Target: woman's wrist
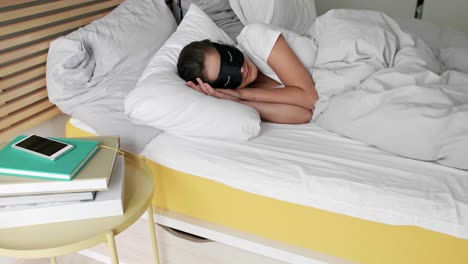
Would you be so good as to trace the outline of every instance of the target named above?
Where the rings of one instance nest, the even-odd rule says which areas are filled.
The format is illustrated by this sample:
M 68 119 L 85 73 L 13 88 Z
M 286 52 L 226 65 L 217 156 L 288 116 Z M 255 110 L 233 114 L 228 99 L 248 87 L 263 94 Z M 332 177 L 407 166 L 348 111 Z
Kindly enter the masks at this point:
M 256 100 L 255 96 L 253 96 L 249 88 L 240 88 L 242 89 L 238 89 L 239 94 L 239 98 L 240 100 L 249 101 L 256 101 L 255 98 Z

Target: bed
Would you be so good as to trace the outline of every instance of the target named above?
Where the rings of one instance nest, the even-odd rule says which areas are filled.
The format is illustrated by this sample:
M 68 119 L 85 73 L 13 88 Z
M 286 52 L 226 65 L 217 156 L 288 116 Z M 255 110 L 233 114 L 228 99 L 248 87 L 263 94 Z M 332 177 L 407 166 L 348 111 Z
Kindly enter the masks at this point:
M 143 131 L 148 139 L 140 151 L 131 144 L 126 147 L 141 154 L 153 172 L 157 183 L 153 203 L 156 209 L 155 219 L 157 223 L 290 263 L 467 263 L 468 257 L 467 224 L 464 220 L 468 172 L 431 163 L 403 158 L 327 131 L 313 124 L 296 126 L 261 123 L 261 135 L 249 141 L 228 141 L 220 139 L 192 138 L 163 132 Z M 106 133 L 74 116 L 66 125 L 66 136 L 79 137 Z M 408 18 L 400 24 L 410 30 L 417 28 L 429 28 L 417 22 L 408 22 L 414 13 L 407 14 L 406 1 L 399 10 L 405 11 L 394 15 Z M 349 7 L 336 0 L 326 5 L 316 1 L 319 12 L 338 7 L 366 8 L 366 0 Z M 430 30 L 422 38 L 428 41 L 439 41 Z M 140 137 L 140 132 L 128 132 L 127 136 Z M 464 26 L 451 21 L 451 26 Z M 430 10 L 430 0 L 424 8 Z
M 159 136 L 149 144 L 143 153 L 149 159 L 149 165 L 154 172 L 158 184 L 154 203 L 157 208 L 156 218 L 158 223 L 282 260 L 291 263 L 415 263 L 462 263 L 466 261 L 466 240 L 414 226 L 391 225 L 352 217 L 348 215 L 334 213 L 299 204 L 292 195 L 302 193 L 314 185 L 296 175 L 308 175 L 299 171 L 306 168 L 303 163 L 293 161 L 302 159 L 326 162 L 327 158 L 322 159 L 303 150 L 304 137 L 315 133 L 311 142 L 324 155 L 329 151 L 333 160 L 337 157 L 333 148 L 346 146 L 341 153 L 343 158 L 351 154 L 355 157 L 334 161 L 338 172 L 350 170 L 350 164 L 359 163 L 354 169 L 371 173 L 380 173 L 383 178 L 402 173 L 389 169 L 390 165 L 381 166 L 382 162 L 400 158 L 392 156 L 376 158 L 375 149 L 325 131 L 313 125 L 307 128 L 278 127 L 273 124 L 266 124 L 262 128 L 265 132 L 248 151 L 250 155 L 246 157 L 245 150 L 234 144 L 215 142 L 190 141 L 164 134 Z M 93 130 L 73 118 L 67 125 L 67 136 L 83 136 L 92 135 Z M 274 176 L 282 177 L 280 170 L 295 171 L 287 181 L 264 175 L 265 167 L 279 166 Z M 218 178 L 211 170 L 234 170 L 231 178 Z M 236 169 L 235 163 L 247 163 L 249 168 Z M 263 161 L 264 166 L 255 166 L 252 161 Z M 410 168 L 420 171 L 422 163 Z M 206 150 L 214 146 L 218 148 L 216 152 Z M 370 168 L 370 159 L 375 161 L 374 168 Z M 461 178 L 466 177 L 466 172 L 459 171 Z M 364 195 L 359 199 L 372 203 Z M 268 152 L 272 158 L 262 159 Z M 284 140 L 283 134 L 288 134 L 289 140 Z M 346 187 L 353 188 L 343 182 L 347 186 L 340 192 L 346 192 Z M 191 175 L 182 171 L 195 171 Z M 274 156 L 275 151 L 285 152 Z M 250 170 L 249 175 L 239 174 Z M 434 172 L 432 168 L 426 168 L 428 172 Z M 256 181 L 247 179 L 256 176 Z M 406 158 L 399 161 L 406 164 Z M 406 202 L 400 201 L 403 207 Z

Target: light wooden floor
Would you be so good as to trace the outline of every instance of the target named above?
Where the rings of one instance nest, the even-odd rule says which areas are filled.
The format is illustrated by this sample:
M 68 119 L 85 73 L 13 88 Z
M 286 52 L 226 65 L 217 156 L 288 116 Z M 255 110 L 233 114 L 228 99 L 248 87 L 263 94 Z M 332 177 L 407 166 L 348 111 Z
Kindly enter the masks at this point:
M 185 235 L 178 234 L 168 228 L 157 225 L 157 237 L 161 264 L 218 264 L 222 263 L 231 264 L 283 264 L 285 263 L 246 251 L 235 248 L 219 243 L 206 240 L 195 239 Z M 151 248 L 151 243 L 146 219 L 141 218 L 133 225 L 128 229 L 116 237 L 116 241 L 119 258 L 121 264 L 153 264 L 153 260 Z M 109 255 L 109 251 L 106 245 L 102 244 L 79 253 L 58 257 L 57 260 L 59 264 L 86 264 L 111 263 Z M 12 260 L 4 263 L 19 264 L 45 264 L 49 263 L 49 259 L 21 259 L 19 260 Z
M 280 264 L 284 263 L 270 258 L 212 241 L 196 239 L 189 236 L 181 235 L 167 228 L 157 225 L 156 228 L 161 264 L 276 264 Z M 141 218 L 133 225 L 125 231 L 116 237 L 116 241 L 120 262 L 122 264 L 145 264 L 154 263 L 153 261 L 150 236 L 148 234 L 148 227 L 146 219 Z M 86 264 L 111 263 L 108 248 L 103 244 L 90 249 L 80 252 L 80 254 L 74 254 L 58 257 L 57 260 L 59 264 Z M 65 121 L 69 118 L 65 115 L 61 115 L 40 126 L 25 132 L 25 134 L 37 134 L 43 136 L 51 136 L 60 137 L 64 136 Z M 0 257 L 0 264 L 44 264 L 49 263 L 48 259 L 20 260 L 4 258 Z

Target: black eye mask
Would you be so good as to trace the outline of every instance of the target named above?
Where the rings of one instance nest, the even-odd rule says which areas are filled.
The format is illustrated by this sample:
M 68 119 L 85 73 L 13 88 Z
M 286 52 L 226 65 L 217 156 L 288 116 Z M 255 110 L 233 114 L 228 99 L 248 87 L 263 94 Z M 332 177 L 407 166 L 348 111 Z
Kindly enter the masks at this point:
M 243 64 L 244 60 L 244 56 L 242 52 L 238 49 L 234 47 L 214 43 L 215 47 L 218 52 L 220 56 L 220 67 L 219 74 L 217 80 L 209 84 L 214 88 L 226 88 L 235 89 L 241 84 L 242 80 L 241 68 Z

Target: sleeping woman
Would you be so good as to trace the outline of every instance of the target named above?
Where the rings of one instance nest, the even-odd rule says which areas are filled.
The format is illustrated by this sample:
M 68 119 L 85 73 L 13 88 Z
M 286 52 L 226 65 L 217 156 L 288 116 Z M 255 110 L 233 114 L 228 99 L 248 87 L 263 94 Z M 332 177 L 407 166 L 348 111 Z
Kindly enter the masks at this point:
M 468 170 L 468 121 L 468 93 L 466 89 L 467 74 L 462 72 L 446 71 L 424 42 L 401 30 L 398 24 L 385 14 L 373 11 L 351 10 L 332 10 L 317 18 L 306 36 L 260 24 L 252 24 L 245 27 L 237 38 L 240 49 L 211 42 L 207 40 L 189 44 L 181 52 L 177 66 L 179 75 L 186 81 L 188 86 L 213 97 L 235 101 L 255 108 L 263 120 L 278 123 L 297 124 L 310 122 L 311 119 L 322 128 L 403 156 L 426 161 L 434 161 L 447 166 Z
M 254 25 L 243 31 L 238 38 L 239 44 L 246 54 L 235 47 L 218 43 L 214 43 L 209 40 L 197 41 L 191 43 L 184 47 L 180 54 L 177 66 L 179 75 L 187 82 L 187 86 L 213 97 L 235 101 L 252 107 L 257 110 L 263 120 L 276 123 L 293 124 L 308 123 L 311 119 L 318 96 L 313 79 L 303 64 L 288 44 L 284 36 L 279 31 L 275 30 L 266 35 L 262 25 Z M 264 38 L 248 39 L 246 34 L 257 35 L 254 31 L 263 31 Z

